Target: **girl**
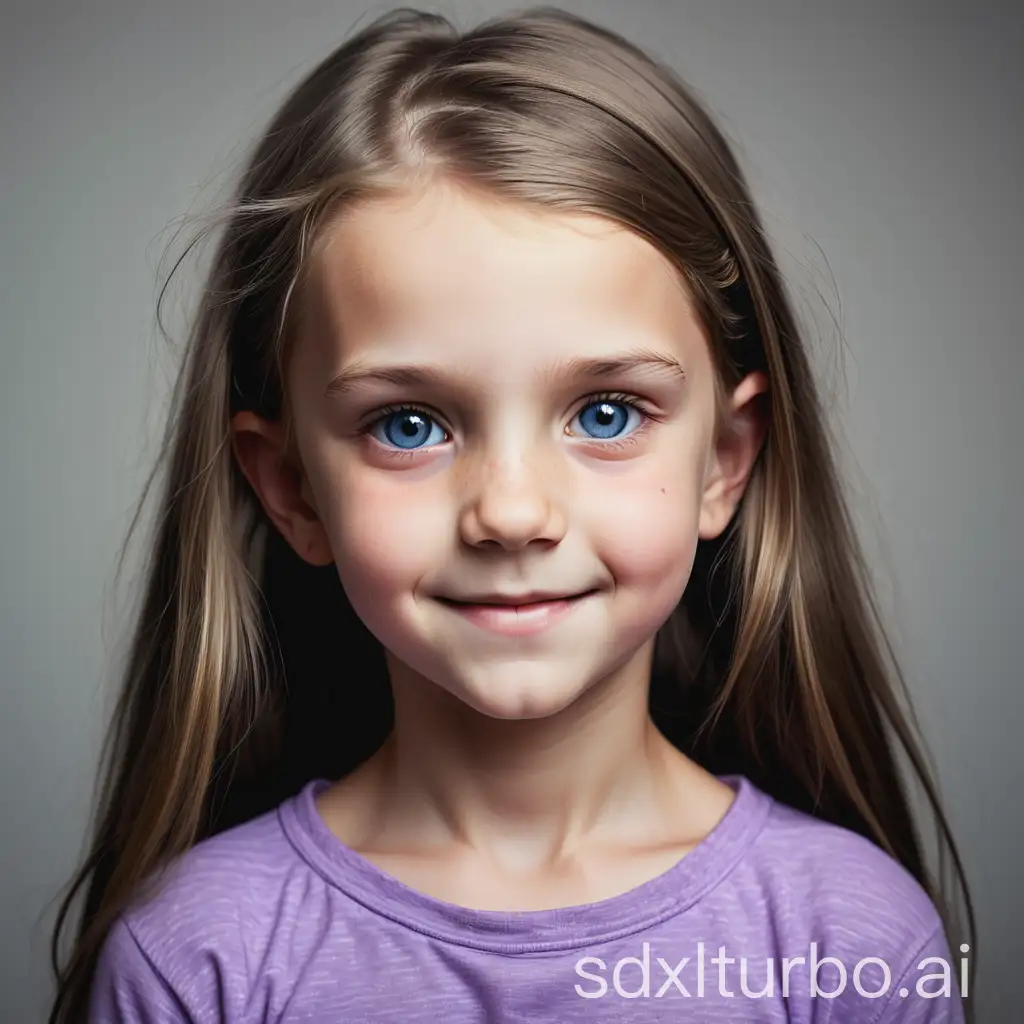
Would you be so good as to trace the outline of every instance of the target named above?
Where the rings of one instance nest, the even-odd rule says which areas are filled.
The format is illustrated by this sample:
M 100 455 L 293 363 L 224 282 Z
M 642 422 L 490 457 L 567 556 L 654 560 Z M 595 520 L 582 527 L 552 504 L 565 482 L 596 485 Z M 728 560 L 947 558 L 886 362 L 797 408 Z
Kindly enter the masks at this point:
M 675 76 L 616 35 L 548 7 L 505 17 L 461 35 L 442 17 L 402 9 L 378 19 L 330 55 L 289 97 L 250 159 L 214 259 L 168 429 L 168 472 L 146 596 L 118 713 L 94 847 L 60 911 L 53 954 L 76 890 L 91 879 L 86 910 L 50 1021 L 653 1021 L 961 1021 L 964 972 L 942 924 L 889 737 L 922 783 L 962 879 L 960 864 L 902 707 L 839 486 L 800 333 L 741 172 L 717 128 Z

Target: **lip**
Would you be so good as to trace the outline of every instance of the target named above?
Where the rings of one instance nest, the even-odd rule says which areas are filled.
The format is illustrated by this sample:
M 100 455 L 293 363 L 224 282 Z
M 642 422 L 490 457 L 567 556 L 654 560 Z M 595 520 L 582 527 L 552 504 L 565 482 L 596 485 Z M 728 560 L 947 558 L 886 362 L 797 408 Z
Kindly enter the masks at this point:
M 521 595 L 491 595 L 475 597 L 470 601 L 457 601 L 446 598 L 439 598 L 439 602 L 473 624 L 488 631 L 510 636 L 524 636 L 542 632 L 562 621 L 589 597 L 595 594 L 594 589 L 576 594 L 558 596 L 547 594 L 532 593 Z
M 484 605 L 493 606 L 524 607 L 535 604 L 547 603 L 566 600 L 571 600 L 583 595 L 583 591 L 575 593 L 532 591 L 517 595 L 487 594 L 468 597 L 463 599 L 441 598 L 450 603 L 466 605 Z

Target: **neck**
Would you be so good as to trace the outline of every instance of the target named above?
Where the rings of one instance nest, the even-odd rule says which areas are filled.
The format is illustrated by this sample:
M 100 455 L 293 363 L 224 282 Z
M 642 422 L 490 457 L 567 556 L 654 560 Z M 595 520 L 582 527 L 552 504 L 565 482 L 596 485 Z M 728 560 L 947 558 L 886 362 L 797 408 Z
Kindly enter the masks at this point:
M 653 644 L 648 644 L 613 674 L 595 684 L 560 713 L 532 720 L 501 720 L 482 715 L 446 691 L 397 663 L 389 665 L 395 702 L 395 728 L 384 745 L 367 765 L 376 819 L 374 832 L 399 849 L 464 845 L 504 863 L 522 868 L 555 862 L 592 843 L 643 844 L 659 841 L 667 808 L 675 808 L 673 830 L 685 808 L 685 790 L 706 785 L 707 776 L 667 742 L 650 719 L 647 700 Z

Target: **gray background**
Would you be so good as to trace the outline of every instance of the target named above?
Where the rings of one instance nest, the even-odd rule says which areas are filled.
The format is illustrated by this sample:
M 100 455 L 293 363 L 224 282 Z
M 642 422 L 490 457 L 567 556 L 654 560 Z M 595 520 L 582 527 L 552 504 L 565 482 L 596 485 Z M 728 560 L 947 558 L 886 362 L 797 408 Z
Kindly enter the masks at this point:
M 819 326 L 819 355 L 872 565 L 972 881 L 981 927 L 980 1020 L 1014 1020 L 1021 832 L 1018 780 L 1024 760 L 1017 618 L 1022 607 L 1021 543 L 1011 528 L 1021 500 L 1020 432 L 1010 399 L 1022 382 L 1018 273 L 1022 22 L 1010 5 L 710 0 L 655 1 L 565 3 L 621 31 L 673 63 L 702 93 L 737 146 L 803 310 Z M 4 7 L 0 25 L 2 89 L 0 493 L 4 529 L 0 535 L 0 822 L 0 1019 L 40 1021 L 50 994 L 46 947 L 57 891 L 79 858 L 96 755 L 111 697 L 110 669 L 122 649 L 128 595 L 114 589 L 115 558 L 154 448 L 174 356 L 156 337 L 153 315 L 158 264 L 175 218 L 214 199 L 245 144 L 299 74 L 346 36 L 358 16 L 390 5 L 315 0 L 89 4 L 40 0 Z M 465 27 L 504 8 L 498 3 L 438 4 Z

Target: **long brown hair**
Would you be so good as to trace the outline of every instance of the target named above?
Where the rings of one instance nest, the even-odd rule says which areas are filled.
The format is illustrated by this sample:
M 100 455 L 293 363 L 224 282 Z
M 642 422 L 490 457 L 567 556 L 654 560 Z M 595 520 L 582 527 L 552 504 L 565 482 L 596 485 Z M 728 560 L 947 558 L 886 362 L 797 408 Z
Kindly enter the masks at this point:
M 317 570 L 299 562 L 268 523 L 231 455 L 229 419 L 241 407 L 272 417 L 282 413 L 282 364 L 310 252 L 328 221 L 355 202 L 442 176 L 514 203 L 601 215 L 644 237 L 677 266 L 705 325 L 721 388 L 758 367 L 770 378 L 768 434 L 740 508 L 725 536 L 700 544 L 691 580 L 677 609 L 658 635 L 649 706 L 657 725 L 683 750 L 715 773 L 740 773 L 777 798 L 870 838 L 909 869 L 942 908 L 951 908 L 927 868 L 896 759 L 905 759 L 933 814 L 942 848 L 951 854 L 973 937 L 974 920 L 963 869 L 911 723 L 903 681 L 881 624 L 837 473 L 804 342 L 741 170 L 709 114 L 674 73 L 614 33 L 557 9 L 542 7 L 508 15 L 461 33 L 443 16 L 398 8 L 364 27 L 320 63 L 290 94 L 253 150 L 230 208 L 213 224 L 220 232 L 175 393 L 161 462 L 150 483 L 162 485 L 145 591 L 104 763 L 92 848 L 62 902 L 51 948 L 59 989 L 50 1024 L 81 1019 L 99 950 L 114 919 L 172 859 L 205 836 L 270 807 L 315 774 L 338 778 L 372 753 L 391 727 L 390 691 L 379 646 L 351 611 L 333 567 Z M 71 955 L 62 966 L 60 944 L 76 894 L 88 884 L 88 895 Z M 346 665 L 359 666 L 358 688 L 335 672 L 339 632 L 345 637 Z

